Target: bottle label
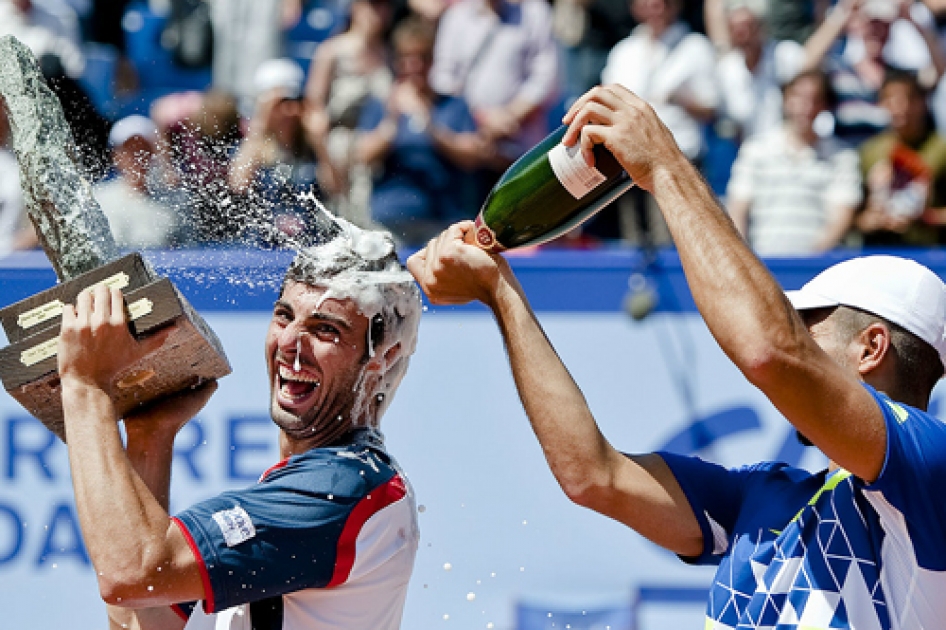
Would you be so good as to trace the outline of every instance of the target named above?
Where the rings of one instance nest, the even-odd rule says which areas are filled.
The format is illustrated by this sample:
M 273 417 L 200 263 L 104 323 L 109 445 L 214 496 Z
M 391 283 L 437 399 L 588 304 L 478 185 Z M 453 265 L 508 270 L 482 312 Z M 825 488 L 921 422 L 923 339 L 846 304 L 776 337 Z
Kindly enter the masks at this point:
M 567 147 L 560 143 L 548 152 L 549 163 L 555 175 L 564 188 L 576 199 L 580 199 L 606 180 L 606 176 L 594 167 L 588 166 L 581 154 L 580 147 L 577 143 L 571 147 Z

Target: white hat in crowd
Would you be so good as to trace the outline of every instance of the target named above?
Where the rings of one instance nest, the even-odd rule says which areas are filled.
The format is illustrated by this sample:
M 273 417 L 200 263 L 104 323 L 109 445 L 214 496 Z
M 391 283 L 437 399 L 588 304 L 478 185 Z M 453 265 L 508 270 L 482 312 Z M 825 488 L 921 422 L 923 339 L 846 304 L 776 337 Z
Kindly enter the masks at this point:
M 894 0 L 866 0 L 858 11 L 863 15 L 869 19 L 887 22 L 892 22 L 896 20 L 899 14 L 899 8 L 898 3 Z
M 946 284 L 931 270 L 915 261 L 889 255 L 874 255 L 855 258 L 837 264 L 823 271 L 797 291 L 787 291 L 786 295 L 797 311 L 843 305 L 869 312 L 903 328 L 929 344 L 935 349 L 946 367 Z
M 281 89 L 284 93 L 285 98 L 296 99 L 302 97 L 304 81 L 304 73 L 300 65 L 291 59 L 283 58 L 268 60 L 260 64 L 254 76 L 254 85 L 257 96 L 261 95 L 273 89 Z
M 758 19 L 763 20 L 767 17 L 768 11 L 768 0 L 727 0 L 725 5 L 727 12 L 731 13 L 740 9 L 746 9 Z
M 110 130 L 108 138 L 109 145 L 113 148 L 119 147 L 133 137 L 141 137 L 153 144 L 157 141 L 158 131 L 156 126 L 150 118 L 139 115 L 133 115 L 124 118 L 115 123 Z

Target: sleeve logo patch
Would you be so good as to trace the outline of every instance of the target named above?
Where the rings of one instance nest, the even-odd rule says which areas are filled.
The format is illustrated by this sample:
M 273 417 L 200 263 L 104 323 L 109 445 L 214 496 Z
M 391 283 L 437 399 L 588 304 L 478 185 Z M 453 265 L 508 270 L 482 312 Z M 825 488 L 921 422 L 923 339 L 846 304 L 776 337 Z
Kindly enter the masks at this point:
M 256 530 L 247 512 L 240 505 L 233 508 L 217 512 L 212 515 L 213 520 L 216 522 L 224 537 L 226 545 L 231 548 L 252 538 L 256 535 Z

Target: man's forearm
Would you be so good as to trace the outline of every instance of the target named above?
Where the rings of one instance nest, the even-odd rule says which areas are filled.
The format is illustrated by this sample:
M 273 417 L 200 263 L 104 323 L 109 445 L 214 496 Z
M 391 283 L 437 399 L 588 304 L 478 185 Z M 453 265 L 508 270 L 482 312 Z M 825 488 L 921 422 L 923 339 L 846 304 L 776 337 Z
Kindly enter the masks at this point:
M 804 57 L 801 71 L 809 71 L 819 68 L 830 50 L 847 25 L 851 15 L 850 3 L 841 2 L 825 18 L 804 44 Z
M 610 452 L 614 451 L 600 432 L 582 393 L 546 337 L 515 278 L 508 272 L 495 293 L 491 306 L 502 332 L 514 377 L 521 400 L 553 473 L 566 493 L 573 498 L 579 497 L 589 484 L 594 484 L 597 476 L 606 475 Z
M 531 310 L 520 287 L 511 274 L 507 274 L 505 283 L 494 295 L 491 305 L 505 340 L 510 363 L 522 402 L 551 470 L 568 497 L 576 503 L 621 522 L 657 544 L 676 553 L 691 556 L 699 555 L 702 545 L 701 530 L 683 493 L 666 464 L 656 455 L 626 456 L 618 452 L 603 436 L 582 393 L 553 348 Z
M 167 511 L 169 507 L 169 492 L 173 451 L 174 433 L 163 434 L 139 431 L 133 422 L 126 422 L 126 454 L 132 466 L 158 502 Z M 111 630 L 166 630 L 183 627 L 184 623 L 169 606 L 138 609 L 123 608 L 118 606 L 108 605 L 107 610 Z
M 114 405 L 106 392 L 91 386 L 63 381 L 63 404 L 66 411 L 66 431 L 77 510 L 85 543 L 106 595 L 111 584 L 133 582 L 152 566 L 160 566 L 168 561 L 165 542 L 169 523 L 168 515 L 133 468 L 122 446 Z

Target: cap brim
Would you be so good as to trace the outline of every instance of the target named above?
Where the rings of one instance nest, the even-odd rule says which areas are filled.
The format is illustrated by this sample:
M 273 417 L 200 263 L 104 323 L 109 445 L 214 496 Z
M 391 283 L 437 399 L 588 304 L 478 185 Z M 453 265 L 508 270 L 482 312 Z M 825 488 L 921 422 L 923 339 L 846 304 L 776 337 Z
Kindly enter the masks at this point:
M 785 291 L 786 296 L 797 311 L 834 307 L 839 305 L 838 301 L 814 293 L 810 291 L 800 290 Z

